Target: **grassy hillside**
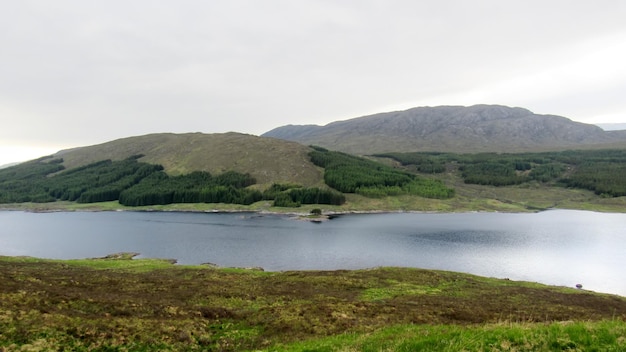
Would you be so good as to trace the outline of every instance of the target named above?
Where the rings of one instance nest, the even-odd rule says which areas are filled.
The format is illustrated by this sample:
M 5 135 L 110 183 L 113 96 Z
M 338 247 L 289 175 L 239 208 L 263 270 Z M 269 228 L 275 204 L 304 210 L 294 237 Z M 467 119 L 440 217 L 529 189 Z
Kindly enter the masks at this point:
M 205 351 L 282 350 L 336 351 L 426 350 L 449 351 L 621 350 L 626 348 L 626 298 L 593 293 L 580 290 L 440 271 L 393 268 L 350 271 L 267 272 L 237 269 L 217 269 L 199 266 L 172 266 L 170 261 L 149 259 L 131 260 L 132 255 L 120 254 L 101 259 L 59 261 L 22 258 L 0 257 L 0 351 L 70 350 L 75 351 Z
M 317 147 L 306 147 L 296 143 L 235 133 L 209 135 L 201 134 L 159 134 L 127 138 L 98 145 L 60 152 L 56 155 L 0 170 L 0 202 L 4 208 L 34 209 L 126 209 L 123 205 L 113 205 L 109 201 L 125 198 L 122 204 L 164 209 L 204 210 L 208 209 L 285 211 L 275 205 L 294 209 L 297 205 L 314 204 L 297 210 L 303 213 L 322 203 L 325 212 L 374 211 L 530 211 L 549 208 L 570 208 L 621 212 L 626 211 L 626 181 L 621 176 L 625 171 L 626 153 L 623 149 L 511 154 L 497 153 L 467 154 L 439 153 L 389 153 L 367 158 L 362 158 Z M 80 203 L 105 202 L 97 205 L 79 205 L 60 201 L 68 200 Z M 342 195 L 329 193 L 329 186 L 346 194 Z M 164 175 L 157 163 L 164 166 L 168 175 Z M 223 203 L 247 204 L 244 208 Z M 182 203 L 167 207 L 168 203 Z
M 63 159 L 63 165 L 68 169 L 107 159 L 122 160 L 134 155 L 144 155 L 139 161 L 163 166 L 166 172 L 173 175 L 187 174 L 193 171 L 206 171 L 212 174 L 218 174 L 228 171 L 236 171 L 242 173 L 249 173 L 262 185 L 274 182 L 297 183 L 307 186 L 322 184 L 322 172 L 310 162 L 308 155 L 310 148 L 297 143 L 236 133 L 214 134 L 190 133 L 188 134 L 155 134 L 121 139 L 97 145 L 73 149 L 59 152 L 54 157 Z
M 303 193 L 298 188 L 287 192 L 291 198 L 276 206 L 276 194 L 273 186 L 260 193 L 254 188 L 247 188 L 254 197 L 242 204 L 206 203 L 209 189 L 208 181 L 198 184 L 201 188 L 184 186 L 202 174 L 171 176 L 171 182 L 139 182 L 139 193 L 158 191 L 176 199 L 168 201 L 129 203 L 132 207 L 121 205 L 116 201 L 106 202 L 112 186 L 121 186 L 147 167 L 130 160 L 95 164 L 69 173 L 58 173 L 52 178 L 45 174 L 59 169 L 59 159 L 46 159 L 41 163 L 24 164 L 18 167 L 0 170 L 0 203 L 2 208 L 37 211 L 54 210 L 110 210 L 114 209 L 204 211 L 208 210 L 294 212 L 291 202 L 301 203 L 298 213 L 307 213 L 319 207 L 325 212 L 396 211 L 426 211 L 447 212 L 470 211 L 496 211 L 519 212 L 556 208 L 620 212 L 626 211 L 626 196 L 614 196 L 623 194 L 626 184 L 622 177 L 625 153 L 618 150 L 537 154 L 431 154 L 413 153 L 388 155 L 404 161 L 405 165 L 389 157 L 377 158 L 387 166 L 337 152 L 321 153 L 317 150 L 310 153 L 330 163 L 331 172 L 329 182 L 337 187 L 347 187 L 344 201 L 320 205 L 323 194 Z M 11 194 L 15 196 L 31 194 L 32 200 L 10 201 Z M 184 188 L 183 192 L 171 194 L 167 189 L 177 192 L 180 187 Z M 98 186 L 107 179 L 115 181 Z M 87 203 L 97 197 L 101 202 Z M 48 202 L 51 196 L 59 198 L 55 201 Z M 494 182 L 508 185 L 492 186 Z M 304 199 L 313 196 L 312 202 Z M 177 204 L 163 205 L 172 202 Z

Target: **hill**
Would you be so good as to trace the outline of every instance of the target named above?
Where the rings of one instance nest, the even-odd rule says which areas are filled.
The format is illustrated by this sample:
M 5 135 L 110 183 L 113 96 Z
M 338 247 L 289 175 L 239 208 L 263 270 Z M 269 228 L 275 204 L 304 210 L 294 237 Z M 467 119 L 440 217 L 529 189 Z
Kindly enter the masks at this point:
M 362 155 L 389 152 L 437 151 L 442 152 L 510 152 L 573 149 L 596 147 L 613 147 L 617 145 L 626 146 L 626 138 L 624 134 L 606 132 L 597 126 L 576 122 L 561 116 L 535 114 L 529 110 L 496 105 L 477 105 L 468 107 L 456 106 L 422 107 L 401 111 L 383 113 L 330 123 L 324 126 L 310 125 L 288 125 L 271 130 L 261 136 L 294 141 L 307 145 L 318 145 L 329 149 Z
M 58 261 L 19 257 L 0 257 L 0 313 L 0 351 L 41 351 L 45 350 L 102 351 L 132 350 L 137 351 L 362 351 L 460 351 L 551 351 L 562 350 L 617 351 L 625 348 L 626 299 L 622 297 L 503 279 L 489 279 L 467 274 L 415 269 L 385 268 L 351 271 L 300 271 L 278 272 L 172 265 L 168 260 L 146 259 L 131 260 L 133 254 L 118 254 L 101 259 Z
M 308 154 L 312 149 L 297 143 L 231 132 L 222 134 L 206 134 L 198 133 L 176 134 L 169 133 L 155 134 L 119 139 L 102 144 L 60 151 L 52 157 L 63 159 L 63 167 L 70 169 L 107 159 L 114 160 L 123 160 L 135 155 L 144 155 L 138 160 L 146 163 L 162 165 L 167 173 L 171 175 L 187 174 L 193 171 L 205 171 L 215 174 L 231 171 L 250 174 L 262 185 L 274 182 L 297 183 L 306 186 L 322 184 L 322 171 L 311 162 Z
M 499 153 L 465 154 L 420 152 L 416 153 L 379 153 L 366 158 L 281 140 L 233 133 L 209 135 L 197 134 L 158 134 L 122 139 L 98 145 L 69 150 L 0 170 L 0 203 L 12 209 L 23 208 L 38 210 L 74 208 L 81 204 L 102 209 L 117 209 L 127 207 L 172 205 L 172 209 L 202 210 L 207 208 L 201 204 L 221 204 L 219 208 L 258 210 L 297 208 L 301 205 L 311 205 L 305 211 L 316 209 L 314 204 L 323 204 L 327 211 L 409 210 L 434 211 L 486 210 L 523 211 L 559 207 L 623 212 L 626 192 L 625 171 L 626 149 L 587 150 L 513 154 Z

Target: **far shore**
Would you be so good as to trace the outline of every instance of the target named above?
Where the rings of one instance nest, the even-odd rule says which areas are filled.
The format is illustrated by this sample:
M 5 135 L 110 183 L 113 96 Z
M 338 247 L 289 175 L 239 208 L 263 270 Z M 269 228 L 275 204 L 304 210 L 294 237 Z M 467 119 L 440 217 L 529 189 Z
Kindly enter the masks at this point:
M 626 206 L 619 204 L 604 205 L 600 204 L 569 204 L 565 206 L 545 207 L 512 207 L 507 204 L 503 206 L 494 206 L 490 208 L 478 208 L 470 206 L 463 206 L 454 208 L 438 209 L 411 209 L 411 207 L 370 209 L 366 208 L 360 209 L 354 206 L 344 209 L 340 206 L 314 205 L 305 205 L 299 208 L 286 208 L 272 207 L 262 201 L 249 206 L 233 204 L 180 203 L 176 204 L 130 207 L 124 206 L 115 201 L 109 202 L 80 204 L 75 202 L 59 201 L 48 203 L 22 203 L 0 204 L 0 211 L 21 211 L 39 213 L 64 212 L 74 212 L 78 211 L 87 212 L 129 211 L 134 212 L 179 212 L 202 213 L 250 213 L 292 216 L 311 221 L 324 221 L 336 216 L 355 214 L 413 213 L 430 213 L 434 214 L 443 213 L 491 212 L 514 213 L 536 213 L 544 211 L 561 209 L 602 212 L 607 213 L 626 213 Z M 312 209 L 321 209 L 321 215 L 312 214 Z

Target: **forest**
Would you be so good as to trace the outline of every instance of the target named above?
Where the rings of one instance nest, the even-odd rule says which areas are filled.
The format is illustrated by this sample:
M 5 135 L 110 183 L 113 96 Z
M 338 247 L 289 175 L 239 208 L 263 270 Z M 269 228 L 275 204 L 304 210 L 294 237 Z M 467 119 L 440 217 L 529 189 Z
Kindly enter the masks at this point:
M 578 150 L 572 151 L 508 154 L 491 153 L 469 154 L 435 153 L 393 153 L 379 154 L 375 156 L 394 159 L 409 169 L 422 173 L 441 173 L 450 170 L 458 170 L 465 183 L 495 186 L 502 186 L 533 182 L 547 183 L 551 185 L 584 189 L 590 190 L 601 196 L 612 197 L 626 196 L 626 150 Z
M 0 170 L 0 203 L 36 202 L 40 203 L 64 200 L 85 203 L 117 200 L 122 191 L 138 183 L 144 178 L 154 173 L 162 170 L 162 166 L 136 162 L 139 156 L 134 156 L 125 160 L 113 162 L 109 160 L 104 160 L 88 165 L 68 170 L 64 170 L 61 159 L 42 158 Z
M 309 154 L 313 163 L 324 168 L 324 180 L 327 185 L 341 192 L 358 194 L 368 197 L 374 197 L 395 196 L 404 194 L 415 195 L 428 198 L 446 199 L 454 196 L 454 190 L 445 186 L 441 181 L 420 176 L 370 160 L 335 151 L 329 151 L 320 147 L 313 147 L 314 151 Z
M 30 202 L 41 203 L 59 201 L 74 201 L 80 203 L 92 203 L 118 200 L 120 204 L 128 206 L 160 205 L 176 203 L 224 203 L 248 205 L 261 200 L 272 200 L 275 206 L 283 206 L 296 207 L 302 204 L 332 204 L 339 205 L 345 203 L 345 196 L 337 191 L 303 187 L 298 185 L 273 185 L 263 192 L 248 187 L 255 184 L 256 180 L 249 175 L 230 171 L 214 176 L 207 172 L 197 171 L 185 175 L 171 176 L 165 173 L 162 166 L 138 162 L 141 154 L 121 161 L 105 160 L 65 171 L 61 159 L 42 158 L 5 169 L 0 169 L 0 203 L 17 203 Z

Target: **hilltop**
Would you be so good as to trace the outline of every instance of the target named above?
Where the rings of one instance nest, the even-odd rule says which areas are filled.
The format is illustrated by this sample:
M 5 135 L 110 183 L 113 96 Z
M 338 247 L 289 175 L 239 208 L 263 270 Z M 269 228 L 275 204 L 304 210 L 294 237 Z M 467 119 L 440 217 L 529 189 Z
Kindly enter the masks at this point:
M 597 126 L 576 122 L 564 117 L 549 115 L 538 115 L 526 109 L 494 105 L 475 105 L 470 107 L 456 106 L 418 107 L 403 111 L 387 112 L 330 123 L 324 126 L 310 125 L 289 125 L 276 128 L 263 134 L 262 136 L 294 141 L 307 145 L 317 145 L 334 150 L 363 155 L 388 152 L 407 152 L 426 151 L 449 152 L 507 152 L 538 151 L 626 146 L 626 136 L 622 133 L 608 133 Z
M 309 159 L 310 148 L 298 143 L 232 132 L 220 134 L 187 133 L 183 134 L 165 133 L 131 137 L 116 140 L 101 144 L 60 151 L 51 157 L 63 159 L 63 165 L 67 170 L 103 160 L 123 160 L 135 155 L 143 155 L 138 161 L 162 165 L 167 173 L 173 175 L 187 174 L 193 171 L 205 171 L 215 174 L 231 171 L 251 174 L 260 185 L 275 182 L 297 183 L 306 186 L 322 184 L 322 172 Z

